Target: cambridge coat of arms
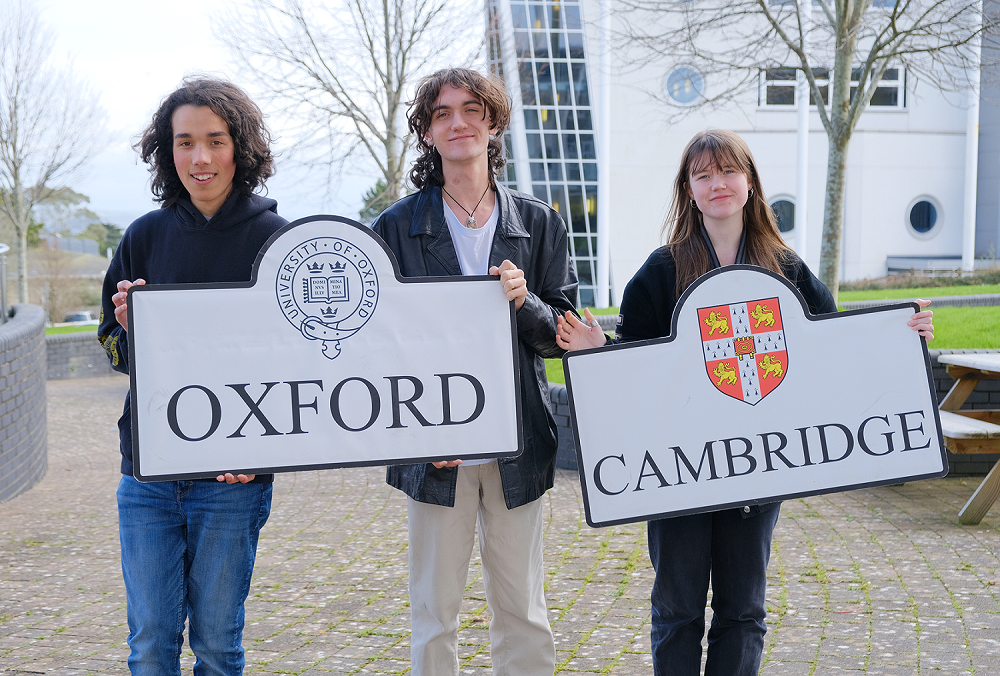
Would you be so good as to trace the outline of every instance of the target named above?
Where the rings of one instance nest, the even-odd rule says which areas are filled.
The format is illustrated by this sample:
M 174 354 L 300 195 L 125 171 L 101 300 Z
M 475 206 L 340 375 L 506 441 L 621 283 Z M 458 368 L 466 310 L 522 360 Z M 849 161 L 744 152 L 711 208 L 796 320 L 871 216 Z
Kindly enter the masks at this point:
M 778 298 L 774 297 L 698 309 L 697 313 L 707 374 L 714 386 L 722 393 L 752 405 L 756 404 L 780 385 L 788 369 L 788 355 Z

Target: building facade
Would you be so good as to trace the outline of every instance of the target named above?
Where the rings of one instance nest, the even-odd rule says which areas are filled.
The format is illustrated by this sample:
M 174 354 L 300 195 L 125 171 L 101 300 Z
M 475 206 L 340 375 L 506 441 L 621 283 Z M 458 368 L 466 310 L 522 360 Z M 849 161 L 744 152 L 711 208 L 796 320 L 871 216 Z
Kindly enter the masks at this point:
M 765 191 L 790 245 L 803 241 L 795 230 L 798 123 L 794 65 L 761 70 L 755 87 L 727 106 L 705 113 L 697 105 L 715 82 L 690 64 L 652 61 L 638 67 L 614 48 L 601 66 L 603 3 L 598 0 L 488 0 L 490 68 L 505 80 L 514 102 L 511 130 L 506 139 L 510 160 L 506 184 L 551 203 L 565 218 L 570 231 L 571 251 L 580 280 L 581 305 L 592 305 L 600 296 L 598 282 L 602 261 L 609 269 L 610 302 L 618 305 L 625 285 L 653 249 L 662 244 L 662 229 L 682 149 L 696 132 L 711 127 L 732 129 L 746 139 L 759 164 Z M 967 237 L 963 228 L 968 202 L 965 177 L 972 156 L 965 146 L 970 127 L 968 94 L 943 92 L 896 65 L 886 71 L 852 138 L 848 158 L 841 279 L 852 280 L 908 269 L 959 269 Z M 974 170 L 979 186 L 974 248 L 978 258 L 996 258 L 1000 233 L 1000 163 L 1000 109 L 988 98 L 991 88 L 985 84 L 981 106 L 984 125 Z M 814 106 L 809 115 L 808 194 L 805 249 L 799 252 L 814 271 L 819 268 L 827 157 L 827 137 Z M 599 191 L 606 196 L 603 250 L 598 240 Z M 600 96 L 606 96 L 609 121 L 600 126 Z M 813 71 L 822 89 L 830 71 L 820 66 Z M 690 105 L 692 113 L 679 119 L 676 111 Z
M 583 9 L 579 2 L 508 0 L 492 0 L 488 6 L 490 31 L 490 69 L 505 79 L 514 103 L 511 130 L 505 140 L 510 159 L 505 185 L 531 194 L 552 205 L 566 220 L 570 233 L 570 250 L 578 274 L 581 304 L 593 306 L 595 300 L 598 254 L 598 171 L 592 90 L 588 74 L 588 41 L 584 30 Z

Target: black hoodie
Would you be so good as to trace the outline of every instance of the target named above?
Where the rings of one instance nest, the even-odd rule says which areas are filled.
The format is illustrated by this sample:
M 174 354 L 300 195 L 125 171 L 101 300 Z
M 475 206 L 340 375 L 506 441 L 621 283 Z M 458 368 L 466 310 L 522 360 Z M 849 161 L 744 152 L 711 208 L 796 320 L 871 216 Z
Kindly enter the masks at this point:
M 186 197 L 169 207 L 150 212 L 133 222 L 126 231 L 111 262 L 103 284 L 101 321 L 97 336 L 108 354 L 113 370 L 129 373 L 127 332 L 116 322 L 113 299 L 119 281 L 143 279 L 150 284 L 175 284 L 249 281 L 257 255 L 270 236 L 286 224 L 286 220 L 277 215 L 277 201 L 256 195 L 244 199 L 233 193 L 211 219 L 206 219 Z M 127 394 L 123 414 L 118 423 L 120 432 L 121 472 L 127 475 L 133 475 L 130 398 Z M 260 475 L 254 482 L 271 482 L 272 475 Z M 178 324 L 184 323 L 184 317 L 177 317 Z

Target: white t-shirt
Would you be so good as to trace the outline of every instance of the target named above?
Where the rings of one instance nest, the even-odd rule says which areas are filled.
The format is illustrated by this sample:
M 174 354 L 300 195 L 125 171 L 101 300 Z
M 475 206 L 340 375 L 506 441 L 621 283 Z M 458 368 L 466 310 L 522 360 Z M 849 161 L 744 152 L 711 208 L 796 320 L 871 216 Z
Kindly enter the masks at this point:
M 465 227 L 463 223 L 446 202 L 444 202 L 444 211 L 446 220 L 460 263 L 463 275 L 484 275 L 488 274 L 490 251 L 499 216 L 498 202 L 494 204 L 494 208 L 486 222 L 481 228 L 472 229 Z
M 446 202 L 444 202 L 444 212 L 446 220 L 459 260 L 463 275 L 484 275 L 488 274 L 490 251 L 499 217 L 498 200 L 492 212 L 483 227 L 475 229 L 467 228 Z M 484 464 L 495 461 L 490 459 L 463 460 L 462 466 L 472 466 Z

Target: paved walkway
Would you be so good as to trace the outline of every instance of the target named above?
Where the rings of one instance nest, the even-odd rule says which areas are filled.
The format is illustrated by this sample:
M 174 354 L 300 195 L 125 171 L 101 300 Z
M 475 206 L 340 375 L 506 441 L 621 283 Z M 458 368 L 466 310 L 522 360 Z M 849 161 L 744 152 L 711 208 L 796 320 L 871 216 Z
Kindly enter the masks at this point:
M 957 512 L 979 480 L 946 479 L 786 502 L 777 528 L 768 595 L 771 610 L 763 675 L 885 674 L 1000 674 L 1000 606 L 997 595 L 1000 507 L 976 527 L 956 526 Z M 128 381 L 124 377 L 49 382 L 49 470 L 44 480 L 30 491 L 0 506 L 0 674 L 127 674 L 125 610 L 119 564 L 114 495 L 119 476 L 115 422 Z M 249 674 L 402 674 L 408 670 L 408 629 L 405 500 L 386 486 L 380 468 L 285 474 L 277 478 L 271 520 L 262 533 L 245 634 Z M 642 524 L 595 530 L 585 524 L 578 480 L 563 470 L 545 499 L 547 595 L 561 673 L 650 674 L 648 595 L 651 579 Z M 463 674 L 489 674 L 488 616 L 477 559 L 470 575 L 460 636 Z

